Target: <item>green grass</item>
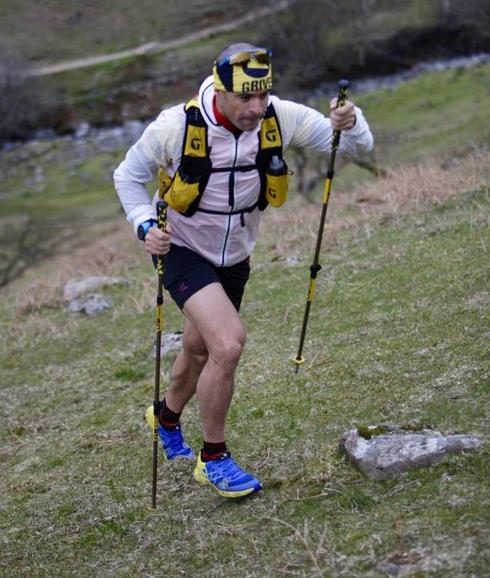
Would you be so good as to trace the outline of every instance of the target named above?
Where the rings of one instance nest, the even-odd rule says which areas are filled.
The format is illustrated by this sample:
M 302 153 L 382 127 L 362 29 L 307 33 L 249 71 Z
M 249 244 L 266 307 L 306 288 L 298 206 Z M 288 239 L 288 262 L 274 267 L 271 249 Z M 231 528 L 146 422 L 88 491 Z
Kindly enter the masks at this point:
M 466 192 L 440 207 L 386 223 L 366 237 L 360 228 L 342 233 L 336 245 L 325 251 L 304 352 L 306 362 L 296 376 L 290 359 L 295 356 L 306 292 L 311 243 L 297 247 L 302 263 L 291 268 L 271 259 L 270 247 L 278 232 L 265 224 L 242 310 L 249 337 L 237 378 L 237 390 L 229 416 L 228 441 L 237 459 L 261 478 L 265 491 L 249 500 L 231 504 L 193 481 L 191 464 L 160 463 L 157 511 L 150 513 L 151 441 L 141 422 L 142 414 L 152 398 L 153 361 L 150 356 L 154 313 L 150 304 L 142 313 L 133 307 L 143 277 L 154 283 L 146 261 L 127 271 L 130 288 L 109 290 L 116 303 L 114 311 L 91 320 L 59 309 L 43 309 L 17 318 L 14 303 L 33 279 L 18 279 L 3 297 L 0 310 L 3 331 L 0 344 L 2 425 L 0 430 L 2 571 L 6 576 L 72 576 L 112 575 L 265 576 L 383 576 L 383 564 L 398 564 L 406 576 L 484 576 L 488 565 L 486 546 L 489 527 L 488 448 L 475 455 L 455 456 L 437 467 L 410 472 L 394 480 L 376 482 L 365 479 L 336 454 L 341 432 L 365 423 L 427 424 L 446 432 L 476 432 L 488 439 L 488 373 L 489 269 L 488 264 L 490 197 L 488 190 Z M 183 417 L 188 439 L 196 449 L 200 443 L 197 407 L 193 401 Z M 165 301 L 165 331 L 180 330 L 181 314 Z M 173 355 L 163 361 L 164 384 Z M 295 205 L 285 208 L 294 220 Z
M 384 162 L 402 162 L 419 160 L 429 153 L 433 155 L 442 156 L 446 154 L 462 154 L 488 141 L 490 134 L 486 120 L 489 112 L 488 101 L 488 86 L 490 79 L 490 65 L 486 64 L 467 69 L 459 68 L 433 74 L 423 75 L 399 86 L 396 90 L 381 90 L 365 95 L 360 95 L 355 99 L 363 109 L 369 119 L 377 139 Z
M 248 10 L 260 4 L 255 0 L 244 2 L 240 0 L 231 3 L 218 0 L 211 5 L 201 0 L 190 0 L 183 5 L 153 0 L 144 0 L 136 4 L 128 0 L 89 2 L 81 6 L 68 4 L 60 0 L 52 0 L 41 4 L 27 0 L 4 0 L 0 8 L 0 36 L 32 61 L 53 62 L 95 55 L 134 47 L 147 42 L 174 39 L 213 24 L 225 22 L 242 14 L 245 6 Z

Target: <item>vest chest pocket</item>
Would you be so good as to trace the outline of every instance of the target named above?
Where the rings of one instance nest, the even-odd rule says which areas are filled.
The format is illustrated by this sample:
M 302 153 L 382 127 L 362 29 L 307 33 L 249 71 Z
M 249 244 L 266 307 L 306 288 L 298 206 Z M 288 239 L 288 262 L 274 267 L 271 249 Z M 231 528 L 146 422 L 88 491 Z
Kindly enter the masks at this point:
M 199 195 L 199 178 L 196 179 L 188 176 L 182 176 L 180 166 L 173 180 L 170 180 L 170 184 L 163 194 L 163 198 L 169 205 L 173 209 L 181 213 L 185 213 L 192 203 L 196 200 Z M 160 190 L 160 196 L 162 196 L 161 188 Z

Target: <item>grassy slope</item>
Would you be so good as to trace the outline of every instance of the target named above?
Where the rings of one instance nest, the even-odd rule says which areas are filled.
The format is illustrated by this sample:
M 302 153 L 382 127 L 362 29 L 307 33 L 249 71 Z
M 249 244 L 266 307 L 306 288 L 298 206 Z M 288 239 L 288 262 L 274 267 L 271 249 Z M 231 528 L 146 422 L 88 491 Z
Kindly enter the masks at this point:
M 456 68 L 436 75 L 423 75 L 401 86 L 396 90 L 384 90 L 374 93 L 360 96 L 358 100 L 373 126 L 382 149 L 378 152 L 388 162 L 418 160 L 428 153 L 437 156 L 444 155 L 449 148 L 453 154 L 462 154 L 490 140 L 490 130 L 486 121 L 488 114 L 488 87 L 490 80 L 490 65 L 482 65 L 469 69 Z
M 116 303 L 113 312 L 95 319 L 70 315 L 56 305 L 63 266 L 57 260 L 25 275 L 3 293 L 0 307 L 2 368 L 0 450 L 3 476 L 0 485 L 1 573 L 11 576 L 126 576 L 175 574 L 211 576 L 347 575 L 382 576 L 382 563 L 400 564 L 405 575 L 458 576 L 484 575 L 488 564 L 485 552 L 490 496 L 483 480 L 488 478 L 488 448 L 480 455 L 454 457 L 446 464 L 382 483 L 365 480 L 335 454 L 340 433 L 359 424 L 385 422 L 428 424 L 446 431 L 475 431 L 488 437 L 488 304 L 489 192 L 458 185 L 461 194 L 437 207 L 388 221 L 384 226 L 347 227 L 336 233 L 337 242 L 325 251 L 305 349 L 306 364 L 295 377 L 290 359 L 296 352 L 317 217 L 313 206 L 299 236 L 293 223 L 304 209 L 299 198 L 283 210 L 287 222 L 279 239 L 272 212 L 267 217 L 242 311 L 249 335 L 230 416 L 229 442 L 237 458 L 260 476 L 266 490 L 253 499 L 239 504 L 226 503 L 192 481 L 190 464 L 160 464 L 159 510 L 148 513 L 152 445 L 141 423 L 142 413 L 152 397 L 153 280 L 139 246 L 129 240 L 110 249 L 95 250 L 69 266 L 72 272 L 122 272 L 130 279 L 130 288 L 107 291 Z M 198 410 L 193 402 L 184 418 L 190 443 L 199 447 Z M 181 317 L 173 306 L 166 306 L 166 331 L 180 330 Z M 300 266 L 285 267 L 282 258 L 293 253 L 301 257 Z M 46 307 L 35 307 L 47 290 Z M 167 380 L 171 356 L 162 365 Z M 347 216 L 359 209 L 346 206 Z M 44 194 L 56 188 L 55 180 Z
M 117 304 L 112 314 L 95 319 L 71 316 L 60 309 L 43 309 L 18 321 L 12 313 L 16 299 L 26 286 L 27 278 L 3 302 L 2 390 L 2 507 L 3 567 L 12 576 L 69 576 L 76 565 L 78 575 L 158 575 L 153 557 L 172 574 L 223 576 L 237 573 L 250 576 L 303 575 L 382 575 L 379 565 L 388 560 L 404 565 L 416 564 L 424 575 L 451 576 L 483 575 L 490 495 L 482 481 L 488 477 L 488 453 L 452 458 L 448 463 L 383 483 L 367 481 L 335 455 L 340 433 L 359 424 L 384 422 L 428 424 L 447 432 L 472 431 L 488 436 L 488 408 L 485 391 L 488 386 L 488 301 L 489 191 L 469 192 L 438 208 L 380 227 L 371 236 L 344 234 L 323 258 L 324 269 L 315 300 L 305 352 L 307 363 L 295 377 L 290 360 L 296 349 L 302 312 L 308 256 L 305 251 L 301 266 L 289 267 L 270 260 L 271 234 L 263 236 L 243 310 L 249 336 L 230 416 L 229 442 L 239 460 L 258 474 L 266 488 L 260 496 L 241 504 L 229 504 L 192 482 L 190 464 L 161 464 L 158 512 L 148 513 L 151 443 L 141 423 L 142 412 L 152 396 L 152 364 L 149 354 L 153 313 L 150 308 L 138 314 L 134 306 L 149 268 L 141 264 L 129 271 L 130 289 L 110 291 Z M 189 440 L 197 448 L 199 443 L 196 405 L 192 404 L 184 419 Z M 166 329 L 178 330 L 180 315 L 168 305 Z M 164 360 L 165 376 L 171 359 Z

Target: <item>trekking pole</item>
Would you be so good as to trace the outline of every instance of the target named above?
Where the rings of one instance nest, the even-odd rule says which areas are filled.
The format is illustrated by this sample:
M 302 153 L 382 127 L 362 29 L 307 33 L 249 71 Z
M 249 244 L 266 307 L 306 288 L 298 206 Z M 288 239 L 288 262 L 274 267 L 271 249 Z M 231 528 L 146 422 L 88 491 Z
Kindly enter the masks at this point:
M 339 147 L 341 130 L 333 130 L 331 149 L 324 191 L 323 203 L 313 262 L 310 268 L 310 275 L 309 284 L 303 322 L 297 356 L 292 360 L 295 364 L 295 372 L 298 373 L 299 367 L 305 361 L 302 354 L 311 305 L 313 300 L 317 275 L 321 268 L 319 262 L 319 258 L 321 247 L 325 221 L 334 173 L 334 166 L 337 151 Z M 339 88 L 337 103 L 337 108 L 346 103 L 348 93 L 349 83 L 347 80 L 340 80 L 338 84 Z
M 154 414 L 152 435 L 153 445 L 153 469 L 151 509 L 156 509 L 157 474 L 158 470 L 158 434 L 157 430 L 161 403 L 159 399 L 160 395 L 160 364 L 161 338 L 163 326 L 163 283 L 164 265 L 162 256 L 158 255 L 156 259 L 156 264 L 158 279 L 156 318 L 156 351 L 155 374 L 155 383 L 153 409 Z M 157 204 L 157 226 L 162 231 L 166 231 L 167 207 L 167 203 L 160 200 Z

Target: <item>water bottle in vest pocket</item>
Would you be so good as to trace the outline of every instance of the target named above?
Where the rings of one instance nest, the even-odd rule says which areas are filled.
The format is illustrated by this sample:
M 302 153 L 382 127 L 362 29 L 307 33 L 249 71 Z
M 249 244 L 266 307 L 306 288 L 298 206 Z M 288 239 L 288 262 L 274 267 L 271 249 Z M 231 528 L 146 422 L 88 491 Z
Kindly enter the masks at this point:
M 267 168 L 266 175 L 266 184 L 265 197 L 269 204 L 275 207 L 280 207 L 287 200 L 288 192 L 288 169 L 286 163 L 278 156 L 273 156 Z

